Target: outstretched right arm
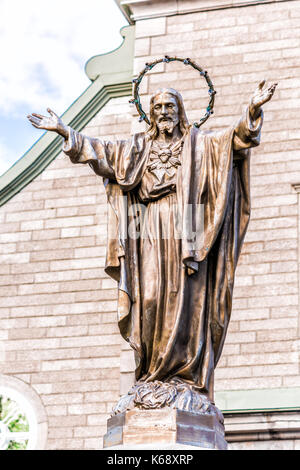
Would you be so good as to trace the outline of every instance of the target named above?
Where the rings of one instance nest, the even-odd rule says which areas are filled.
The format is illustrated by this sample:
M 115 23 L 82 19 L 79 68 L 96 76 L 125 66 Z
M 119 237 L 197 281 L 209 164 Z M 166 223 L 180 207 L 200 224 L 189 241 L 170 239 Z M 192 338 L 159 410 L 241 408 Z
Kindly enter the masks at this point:
M 55 132 L 60 135 L 65 139 L 63 146 L 64 153 L 70 157 L 72 163 L 88 163 L 95 172 L 97 174 L 106 178 L 114 179 L 115 177 L 114 167 L 115 153 L 115 145 L 110 142 L 104 142 L 99 139 L 90 138 L 75 131 L 70 127 L 65 125 L 59 116 L 49 108 L 48 109 L 49 116 L 45 116 L 35 113 L 33 113 L 27 116 L 28 119 L 33 126 L 37 128 Z

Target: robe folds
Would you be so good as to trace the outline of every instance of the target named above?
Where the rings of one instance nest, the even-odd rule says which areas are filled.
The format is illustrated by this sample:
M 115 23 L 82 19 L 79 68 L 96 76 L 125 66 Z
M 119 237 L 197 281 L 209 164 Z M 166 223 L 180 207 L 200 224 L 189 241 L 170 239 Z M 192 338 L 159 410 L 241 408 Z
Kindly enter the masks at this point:
M 185 136 L 181 156 L 181 165 L 177 167 L 176 190 L 155 200 L 147 202 L 146 211 L 150 234 L 144 239 L 140 237 L 145 219 L 138 193 L 139 186 L 146 171 L 152 143 L 146 133 L 135 134 L 131 139 L 113 143 L 87 137 L 70 129 L 69 137 L 64 143 L 63 149 L 73 163 L 88 163 L 96 174 L 103 177 L 109 204 L 106 272 L 118 282 L 118 320 L 121 334 L 134 350 L 136 362 L 136 380 L 141 381 L 171 381 L 175 379 L 192 385 L 213 399 L 213 373 L 221 354 L 231 314 L 234 274 L 249 220 L 250 214 L 249 163 L 250 148 L 258 145 L 263 118 L 262 114 L 253 122 L 248 109 L 237 125 L 222 131 L 202 131 L 191 127 Z M 203 228 L 199 241 L 185 225 L 188 219 L 194 224 L 200 206 L 202 216 Z M 175 203 L 183 233 L 190 234 L 174 241 L 174 219 L 169 209 Z M 170 237 L 165 241 L 154 237 L 155 224 L 160 226 L 163 222 L 167 225 Z M 191 211 L 191 218 L 186 217 L 186 210 Z

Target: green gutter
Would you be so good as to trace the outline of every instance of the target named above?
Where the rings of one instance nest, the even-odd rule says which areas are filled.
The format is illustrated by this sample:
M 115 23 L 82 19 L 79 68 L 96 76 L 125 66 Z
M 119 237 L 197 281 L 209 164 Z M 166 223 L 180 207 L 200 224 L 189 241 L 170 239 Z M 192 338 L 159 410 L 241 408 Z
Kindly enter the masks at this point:
M 134 26 L 127 26 L 120 31 L 124 39 L 120 47 L 109 53 L 93 57 L 86 65 L 86 73 L 93 82 L 76 101 L 70 106 L 62 116 L 65 123 L 80 132 L 104 106 L 112 98 L 132 95 L 133 60 L 134 46 Z M 51 132 L 46 132 L 41 137 L 9 170 L 0 177 L 0 206 L 4 204 L 20 191 L 42 172 L 56 157 L 61 152 L 62 138 Z

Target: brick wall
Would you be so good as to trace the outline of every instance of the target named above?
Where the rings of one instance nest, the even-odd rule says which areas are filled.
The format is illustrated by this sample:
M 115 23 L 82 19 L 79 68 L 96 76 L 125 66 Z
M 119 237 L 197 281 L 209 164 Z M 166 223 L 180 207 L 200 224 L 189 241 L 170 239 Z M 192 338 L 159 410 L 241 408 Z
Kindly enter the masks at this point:
M 139 72 L 147 61 L 167 54 L 193 58 L 208 71 L 217 91 L 215 112 L 204 128 L 224 128 L 240 116 L 252 92 L 262 78 L 280 82 L 274 98 L 266 107 L 261 146 L 253 150 L 251 161 L 252 217 L 237 271 L 232 318 L 223 354 L 216 372 L 215 390 L 235 390 L 300 386 L 299 363 L 299 297 L 298 280 L 299 258 L 299 220 L 298 195 L 291 183 L 300 183 L 300 133 L 299 129 L 300 79 L 300 0 L 173 16 L 136 22 L 135 72 Z M 99 448 L 101 436 L 105 433 L 108 411 L 118 398 L 120 386 L 120 355 L 123 348 L 116 324 L 116 286 L 104 273 L 106 233 L 106 199 L 101 180 L 86 166 L 73 165 L 61 154 L 40 176 L 0 209 L 0 281 L 2 285 L 0 303 L 0 337 L 5 347 L 5 362 L 1 363 L 0 372 L 18 377 L 31 385 L 40 395 L 49 418 L 48 448 Z M 160 85 L 172 86 L 182 92 L 189 118 L 197 121 L 204 113 L 208 99 L 205 82 L 201 83 L 198 74 L 180 64 L 174 63 L 155 68 L 143 81 L 141 98 L 146 110 L 149 97 Z M 136 120 L 131 125 L 131 114 L 135 112 L 128 104 L 128 98 L 111 100 L 85 130 L 85 134 L 107 138 L 120 137 L 144 128 Z M 129 364 L 121 366 L 125 376 L 130 372 L 131 361 L 125 347 L 124 356 Z

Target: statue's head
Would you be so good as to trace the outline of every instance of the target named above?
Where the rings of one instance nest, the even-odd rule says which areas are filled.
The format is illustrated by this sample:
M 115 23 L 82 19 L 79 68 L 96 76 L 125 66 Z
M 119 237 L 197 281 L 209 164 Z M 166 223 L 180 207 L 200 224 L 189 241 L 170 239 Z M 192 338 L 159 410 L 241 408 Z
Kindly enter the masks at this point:
M 154 138 L 161 132 L 165 132 L 172 134 L 176 126 L 178 126 L 183 136 L 189 127 L 189 124 L 185 113 L 182 96 L 177 91 L 171 88 L 158 89 L 151 98 L 150 103 L 150 127 L 147 134 Z

